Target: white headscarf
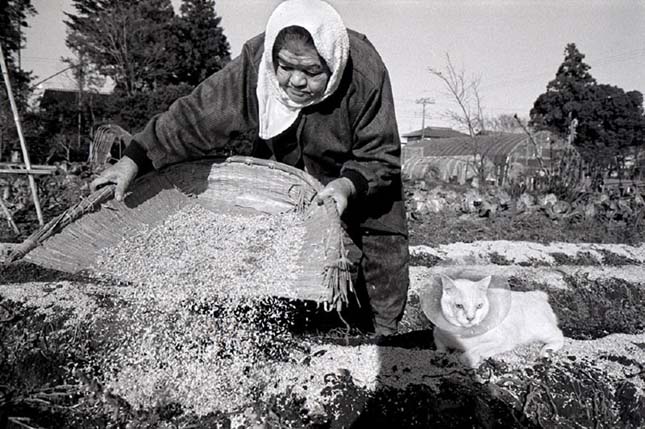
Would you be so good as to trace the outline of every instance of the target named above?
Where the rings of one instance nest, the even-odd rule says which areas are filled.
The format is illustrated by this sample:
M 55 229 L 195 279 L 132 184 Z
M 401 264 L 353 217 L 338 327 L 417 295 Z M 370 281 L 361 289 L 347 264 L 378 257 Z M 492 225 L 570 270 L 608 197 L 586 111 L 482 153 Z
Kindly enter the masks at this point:
M 285 0 L 274 10 L 268 21 L 265 33 L 264 51 L 258 73 L 258 83 L 256 91 L 259 107 L 259 135 L 263 140 L 277 136 L 293 124 L 302 108 L 318 103 L 330 96 L 339 86 L 349 55 L 349 39 L 346 28 L 340 16 L 332 6 L 321 0 Z M 299 26 L 307 30 L 311 35 L 319 55 L 324 59 L 331 72 L 327 86 L 322 96 L 304 103 L 296 103 L 289 98 L 285 91 L 279 87 L 273 63 L 272 51 L 276 37 L 282 29 L 290 26 Z

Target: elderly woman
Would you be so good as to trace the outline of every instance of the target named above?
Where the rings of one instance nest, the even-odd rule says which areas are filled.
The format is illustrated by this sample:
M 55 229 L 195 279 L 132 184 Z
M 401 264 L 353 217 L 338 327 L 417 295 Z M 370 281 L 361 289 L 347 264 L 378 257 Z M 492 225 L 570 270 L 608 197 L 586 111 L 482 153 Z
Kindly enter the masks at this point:
M 406 302 L 408 283 L 408 241 L 400 172 L 400 145 L 388 73 L 378 53 L 365 36 L 346 28 L 337 12 L 323 0 L 285 0 L 273 11 L 264 33 L 251 39 L 245 44 L 239 57 L 201 83 L 191 94 L 174 102 L 167 111 L 153 118 L 142 132 L 135 135 L 123 158 L 92 183 L 93 188 L 109 182 L 116 183 L 116 199 L 122 199 L 125 191 L 134 178 L 150 164 L 157 169 L 171 163 L 210 156 L 238 154 L 273 159 L 305 170 L 326 185 L 317 198 L 333 198 L 347 231 L 360 251 L 355 260 L 357 268 L 357 289 L 363 292 L 369 304 L 372 327 L 377 334 L 395 333 Z

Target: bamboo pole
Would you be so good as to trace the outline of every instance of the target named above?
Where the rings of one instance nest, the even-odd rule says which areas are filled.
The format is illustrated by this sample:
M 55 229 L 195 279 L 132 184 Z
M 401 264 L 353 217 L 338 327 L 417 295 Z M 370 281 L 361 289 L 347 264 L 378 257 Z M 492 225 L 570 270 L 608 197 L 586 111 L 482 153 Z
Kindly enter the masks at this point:
M 15 174 L 38 175 L 51 175 L 55 174 L 55 170 L 45 169 L 8 169 L 0 168 L 0 174 Z
M 6 162 L 0 162 L 0 168 L 24 168 L 24 165 L 20 163 Z M 32 164 L 32 169 L 37 170 L 50 170 L 55 171 L 59 168 L 58 167 L 54 165 L 36 165 Z
M 9 100 L 11 105 L 14 119 L 19 137 L 23 156 L 23 161 L 27 170 L 31 170 L 31 165 L 24 136 L 21 125 L 19 114 L 10 83 L 8 69 L 6 64 L 3 50 L 0 44 L 0 62 Z M 40 226 L 44 226 L 44 222 L 39 200 L 36 183 L 33 175 L 29 173 L 28 178 L 37 215 Z

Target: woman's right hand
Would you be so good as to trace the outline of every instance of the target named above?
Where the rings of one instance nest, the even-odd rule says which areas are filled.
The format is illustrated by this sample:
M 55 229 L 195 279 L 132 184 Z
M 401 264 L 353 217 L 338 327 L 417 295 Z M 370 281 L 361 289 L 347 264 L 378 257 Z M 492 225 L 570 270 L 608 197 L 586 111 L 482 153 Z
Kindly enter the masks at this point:
M 139 169 L 136 163 L 131 158 L 124 156 L 115 164 L 105 170 L 95 179 L 90 184 L 90 190 L 93 192 L 100 187 L 107 184 L 112 183 L 116 185 L 115 190 L 115 199 L 118 201 L 122 201 L 124 197 L 125 193 L 129 186 L 136 177 Z

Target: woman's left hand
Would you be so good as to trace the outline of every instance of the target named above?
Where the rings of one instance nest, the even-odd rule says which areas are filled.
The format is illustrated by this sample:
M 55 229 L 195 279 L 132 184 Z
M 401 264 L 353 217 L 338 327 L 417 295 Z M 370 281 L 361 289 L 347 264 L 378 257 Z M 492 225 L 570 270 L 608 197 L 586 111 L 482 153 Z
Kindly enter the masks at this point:
M 328 198 L 332 198 L 336 205 L 337 211 L 341 217 L 347 207 L 349 199 L 356 192 L 354 184 L 349 178 L 342 177 L 332 181 L 326 185 L 324 189 L 318 193 L 316 200 L 319 205 L 323 204 L 323 201 Z

